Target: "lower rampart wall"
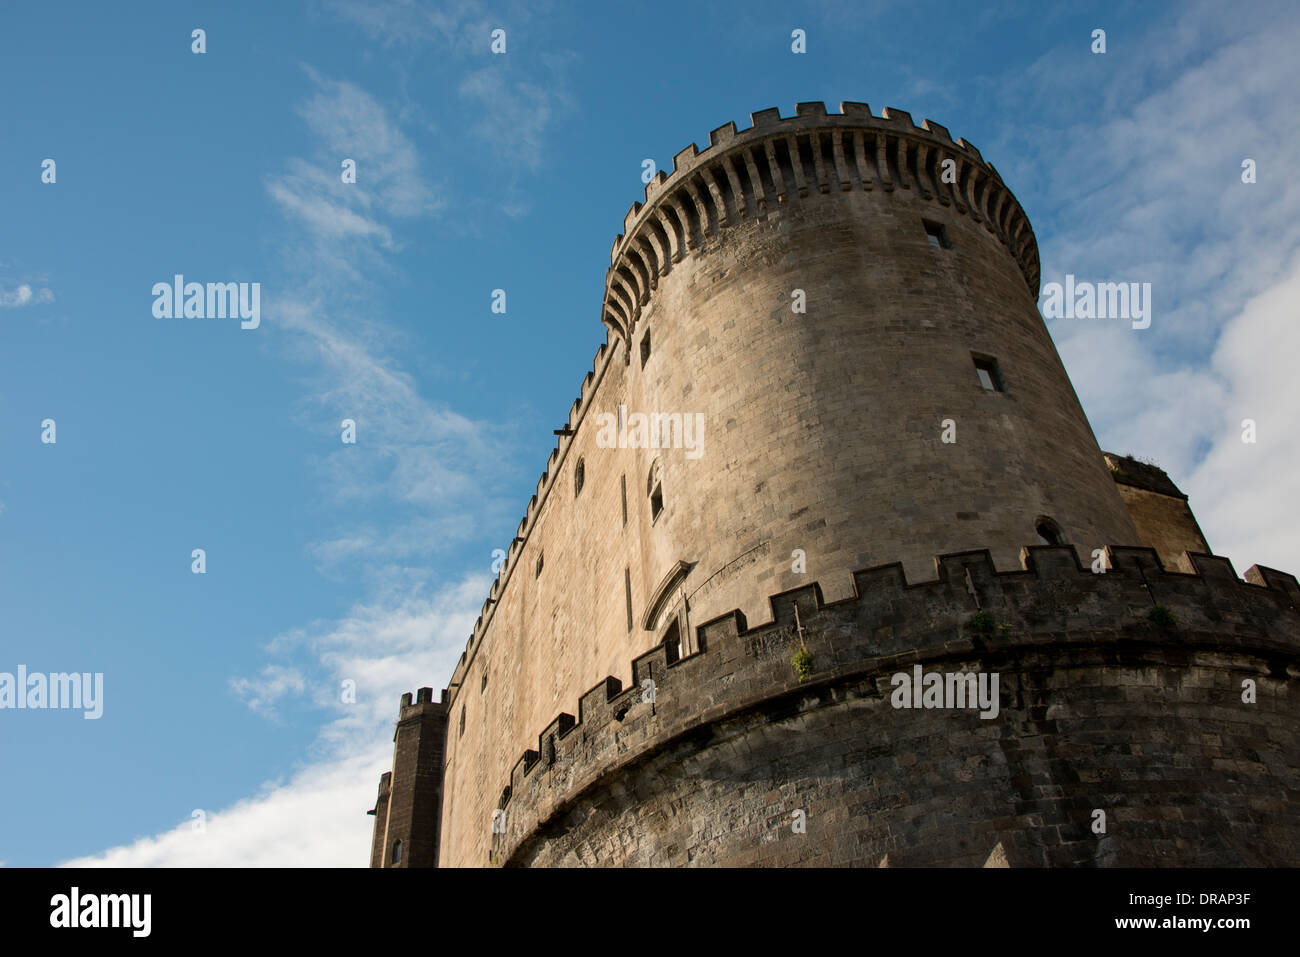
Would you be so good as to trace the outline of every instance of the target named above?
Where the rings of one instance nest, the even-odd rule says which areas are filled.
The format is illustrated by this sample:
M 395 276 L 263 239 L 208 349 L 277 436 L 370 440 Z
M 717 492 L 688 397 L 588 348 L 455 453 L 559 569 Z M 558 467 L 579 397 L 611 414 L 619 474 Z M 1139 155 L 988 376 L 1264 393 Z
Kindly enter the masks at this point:
M 700 652 L 669 665 L 662 647 L 634 661 L 634 685 L 623 691 L 612 678 L 582 697 L 576 718 L 562 713 L 516 765 L 494 826 L 491 863 L 519 866 L 840 865 L 1048 865 L 1193 866 L 1300 865 L 1300 726 L 1296 692 L 1300 669 L 1300 585 L 1289 575 L 1253 566 L 1244 583 L 1221 557 L 1187 556 L 1195 575 L 1167 571 L 1151 549 L 1112 548 L 1104 574 L 1080 565 L 1072 548 L 1027 548 L 1022 572 L 997 573 L 986 551 L 942 556 L 936 580 L 908 586 L 897 564 L 855 574 L 856 597 L 827 606 L 816 584 L 772 598 L 772 622 L 749 628 L 737 614 L 699 628 Z M 998 673 L 997 710 L 895 708 L 893 675 L 926 672 Z M 802 645 L 811 657 L 810 671 L 801 683 L 790 660 Z M 1152 621 L 1155 606 L 1171 611 L 1174 620 Z

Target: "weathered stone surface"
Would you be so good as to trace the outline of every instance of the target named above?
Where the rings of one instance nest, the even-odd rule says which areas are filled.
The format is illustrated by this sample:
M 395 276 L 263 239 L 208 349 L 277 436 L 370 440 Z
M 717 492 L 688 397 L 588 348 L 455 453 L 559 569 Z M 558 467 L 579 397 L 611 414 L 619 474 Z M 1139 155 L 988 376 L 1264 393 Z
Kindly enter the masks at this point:
M 1106 453 L 1105 458 L 1132 518 L 1140 539 L 1145 544 L 1155 548 L 1165 565 L 1177 566 L 1186 552 L 1207 553 L 1211 550 L 1187 502 L 1187 498 L 1160 468 L 1125 456 Z
M 773 598 L 773 622 L 745 631 L 729 618 L 702 628 L 703 651 L 669 666 L 660 651 L 637 660 L 636 674 L 655 678 L 654 707 L 631 687 L 557 738 L 554 761 L 515 776 L 505 808 L 507 827 L 494 846 L 497 859 L 511 865 L 880 865 L 984 865 L 999 842 L 1008 865 L 1300 865 L 1300 822 L 1293 809 L 1300 786 L 1300 725 L 1293 691 L 1300 672 L 1300 586 L 1269 587 L 1163 569 L 1149 549 L 1113 549 L 1111 571 L 1098 575 L 1076 565 L 1070 548 L 1032 548 L 1023 573 L 997 573 L 984 552 L 943 557 L 940 580 L 899 587 L 896 566 L 858 574 L 859 598 L 826 606 L 812 587 Z M 1001 711 L 990 720 L 971 710 L 894 708 L 890 677 L 919 663 L 927 671 L 998 673 Z M 814 672 L 799 683 L 788 659 L 798 646 L 795 605 Z M 971 625 L 976 606 L 964 583 L 967 568 L 994 630 L 983 635 Z M 1173 612 L 1176 626 L 1161 629 L 1147 618 L 1154 601 Z M 1257 686 L 1254 704 L 1242 700 L 1246 678 Z M 792 813 L 806 814 L 806 832 L 795 832 Z M 888 641 L 877 641 L 881 621 L 893 624 Z M 1098 810 L 1105 813 L 1105 833 L 1092 830 Z
M 762 110 L 750 130 L 719 126 L 704 151 L 689 147 L 628 212 L 612 250 L 601 313 L 608 330 L 439 708 L 407 745 L 399 727 L 392 778 L 377 804 L 375 854 L 386 862 L 397 834 L 432 834 L 441 866 L 501 863 L 804 863 L 984 863 L 1000 841 L 1009 863 L 1243 861 L 1242 837 L 1286 828 L 1279 808 L 1294 797 L 1294 725 L 1279 706 L 1293 686 L 1294 580 L 1263 568 L 1245 585 L 1222 560 L 1200 559 L 1197 576 L 1170 576 L 1151 552 L 1111 549 L 1116 568 L 1094 577 L 1069 549 L 1036 550 L 1026 571 L 1020 553 L 1048 518 L 1086 561 L 1100 547 L 1157 544 L 1144 538 L 1102 455 L 1036 306 L 1040 264 L 1032 229 L 1014 197 L 974 147 L 900 111 L 802 104 L 793 118 Z M 893 672 L 918 661 L 1007 670 L 1015 690 L 992 722 L 968 713 L 893 710 L 882 692 Z M 704 423 L 699 448 L 608 447 L 609 423 L 638 414 L 676 415 Z M 796 626 L 789 590 L 795 589 L 816 675 L 799 686 L 790 663 Z M 966 565 L 981 602 L 1012 636 L 972 634 Z M 1111 827 L 1147 844 L 1087 838 L 1082 806 L 1107 808 Z M 1264 676 L 1254 711 L 1227 700 L 1236 676 Z M 1180 626 L 1166 635 L 1144 618 L 1154 601 L 1175 610 Z M 975 360 L 996 359 L 1000 390 L 982 388 Z M 808 831 L 795 836 L 788 824 L 797 799 L 806 802 Z M 1245 774 L 1271 775 L 1269 788 L 1245 800 Z M 1165 557 L 1179 539 L 1147 522 Z M 426 772 L 436 749 L 443 773 Z

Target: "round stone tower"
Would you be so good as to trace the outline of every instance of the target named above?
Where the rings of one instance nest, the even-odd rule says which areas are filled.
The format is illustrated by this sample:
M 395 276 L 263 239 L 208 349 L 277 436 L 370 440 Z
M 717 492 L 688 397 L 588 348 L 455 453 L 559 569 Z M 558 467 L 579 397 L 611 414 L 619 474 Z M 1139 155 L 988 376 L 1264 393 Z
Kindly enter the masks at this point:
M 1293 576 L 1254 566 L 1241 581 L 1228 561 L 1171 547 L 1204 541 L 1176 487 L 1108 467 L 1038 311 L 1039 260 L 1033 232 L 1018 202 L 973 146 L 905 113 L 846 102 L 838 115 L 805 103 L 788 119 L 771 109 L 713 131 L 706 151 L 687 147 L 629 211 L 611 253 L 601 312 L 607 331 L 446 690 L 403 699 L 391 770 L 378 796 L 372 860 L 379 866 L 707 864 L 1297 864 L 1300 720 L 1294 707 L 1300 587 Z M 1167 567 L 1137 531 L 1116 481 L 1130 482 L 1130 496 L 1178 567 Z
M 1039 259 L 1033 231 L 1019 203 L 976 149 L 930 121 L 915 127 L 909 115 L 892 109 L 875 118 L 865 104 L 845 103 L 837 116 L 812 102 L 784 120 L 775 109 L 754 114 L 748 131 L 729 124 L 712 132 L 708 150 L 684 149 L 646 190 L 646 202 L 633 207 L 613 248 L 603 308 L 604 322 L 625 342 L 628 361 L 654 356 L 634 383 L 632 408 L 703 415 L 703 453 L 698 459 L 661 455 L 663 493 L 675 509 L 652 543 L 660 566 L 685 557 L 711 572 L 736 558 L 737 544 L 767 544 L 770 575 L 733 574 L 695 595 L 693 612 L 706 618 L 817 578 L 832 596 L 848 594 L 850 570 L 899 560 L 913 577 L 931 577 L 935 554 L 988 547 L 998 565 L 1017 568 L 1020 548 L 1048 539 L 1089 549 L 1139 540 L 1038 309 Z

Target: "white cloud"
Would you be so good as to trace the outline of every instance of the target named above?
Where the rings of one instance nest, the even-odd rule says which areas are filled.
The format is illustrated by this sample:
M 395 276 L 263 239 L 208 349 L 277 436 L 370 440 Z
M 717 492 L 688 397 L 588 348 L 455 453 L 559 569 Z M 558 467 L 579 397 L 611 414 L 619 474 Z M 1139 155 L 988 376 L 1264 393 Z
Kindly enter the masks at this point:
M 191 821 L 68 864 L 120 866 L 363 866 L 368 863 L 372 807 L 379 774 L 390 767 L 392 726 L 400 696 L 417 682 L 444 683 L 455 666 L 492 583 L 486 556 L 481 570 L 430 595 L 428 572 L 394 562 L 429 550 L 425 536 L 466 537 L 474 530 L 464 517 L 492 512 L 492 478 L 505 456 L 493 429 L 426 399 L 392 353 L 396 332 L 372 314 L 369 273 L 387 268 L 381 254 L 392 244 L 390 218 L 434 213 L 439 204 L 419 173 L 417 154 L 373 97 L 348 84 L 332 83 L 309 71 L 319 90 L 299 111 L 320 142 L 317 164 L 294 159 L 266 188 L 307 241 L 288 244 L 297 274 L 285 296 L 263 304 L 296 359 L 313 370 L 304 419 L 331 430 L 346 416 L 357 421 L 358 446 L 343 446 L 334 431 L 333 451 L 318 462 L 323 486 L 334 498 L 356 504 L 375 503 L 413 515 L 390 528 L 368 521 L 358 529 L 344 530 L 309 548 L 330 569 L 350 561 L 370 594 L 341 621 L 311 624 L 279 635 L 266 648 L 271 660 L 254 675 L 232 679 L 231 688 L 255 711 L 270 716 L 293 702 L 328 712 L 308 760 L 287 780 L 268 783 L 256 794 L 222 809 L 205 809 L 205 830 L 196 833 Z M 358 161 L 358 188 L 340 183 L 331 164 L 348 152 Z M 355 704 L 341 701 L 344 681 L 355 682 Z M 364 272 L 356 263 L 357 248 L 371 251 Z
M 299 113 L 322 144 L 324 154 L 336 158 L 330 170 L 331 181 L 347 187 L 344 193 L 365 208 L 375 207 L 392 216 L 413 217 L 434 213 L 443 205 L 421 173 L 419 156 L 414 146 L 389 117 L 386 109 L 368 93 L 349 83 L 329 80 L 309 67 L 305 70 L 318 87 L 317 92 L 299 108 Z M 340 175 L 343 157 L 358 161 L 356 184 L 342 184 Z
M 404 529 L 427 520 L 427 510 L 440 509 L 450 517 L 438 521 L 444 534 L 463 537 L 473 529 L 457 517 L 476 510 L 493 487 L 494 472 L 504 457 L 497 430 L 425 398 L 394 356 L 403 346 L 396 329 L 377 316 L 375 276 L 391 269 L 382 254 L 395 246 L 390 220 L 435 213 L 441 205 L 421 174 L 417 152 L 377 100 L 354 85 L 331 81 L 306 68 L 317 89 L 298 110 L 319 142 L 317 163 L 290 160 L 285 172 L 269 180 L 266 188 L 296 224 L 305 226 L 305 241 L 285 243 L 295 277 L 283 297 L 264 303 L 264 312 L 290 337 L 282 341 L 295 357 L 313 370 L 301 407 L 302 419 L 319 429 L 333 429 L 346 417 L 357 422 L 358 445 L 348 447 L 335 440 L 316 464 L 328 494 L 337 501 L 358 504 L 380 501 L 426 512 L 401 523 Z M 428 553 L 438 542 L 416 549 L 408 531 L 381 533 L 351 529 L 312 547 L 327 565 L 344 560 Z M 357 184 L 342 184 L 335 168 L 341 156 L 357 159 Z
M 52 302 L 54 298 L 51 290 L 43 287 L 35 290 L 28 283 L 22 283 L 10 292 L 0 288 L 0 308 L 14 308 L 37 304 Z
M 509 81 L 504 65 L 495 64 L 469 73 L 460 84 L 460 95 L 471 102 L 479 118 L 472 127 L 472 132 L 489 144 L 499 162 L 514 168 L 538 169 L 542 161 L 545 131 L 551 119 L 553 98 L 551 93 L 540 85 L 526 80 Z
M 442 535 L 471 532 L 463 514 L 486 506 L 485 500 L 499 487 L 501 463 L 509 458 L 501 429 L 466 417 L 421 395 L 415 380 L 382 352 L 382 344 L 362 341 L 367 335 L 382 336 L 372 322 L 337 321 L 327 311 L 296 301 L 278 303 L 280 326 L 295 334 L 299 356 L 315 365 L 314 390 L 303 399 L 304 417 L 332 430 L 348 417 L 356 421 L 358 447 L 333 441 L 316 466 L 335 501 L 360 504 L 381 499 L 420 511 L 408 520 L 429 530 L 430 512 L 437 512 L 436 524 Z M 411 541 L 412 527 L 406 525 L 385 535 L 350 532 L 342 537 L 355 545 L 384 538 L 392 547 L 395 534 Z M 356 454 L 359 446 L 366 448 L 365 455 Z
M 1248 301 L 1224 329 L 1212 358 L 1212 371 L 1225 382 L 1224 396 L 1210 425 L 1213 437 L 1209 451 L 1184 486 L 1204 531 L 1215 551 L 1238 559 L 1238 573 L 1250 564 L 1266 565 L 1295 574 L 1300 572 L 1300 534 L 1292 502 L 1300 483 L 1300 443 L 1297 439 L 1295 416 L 1300 407 L 1300 380 L 1294 368 L 1300 347 L 1300 260 L 1297 256 L 1284 278 Z M 1242 420 L 1254 419 L 1257 432 L 1255 444 L 1242 442 Z
M 1008 142 L 990 151 L 1021 196 L 1037 192 L 1056 206 L 1037 218 L 1046 283 L 1072 272 L 1078 279 L 1151 282 L 1154 310 L 1150 329 L 1138 330 L 1116 320 L 1055 320 L 1050 328 L 1103 449 L 1154 458 L 1185 491 L 1214 551 L 1232 558 L 1239 571 L 1256 562 L 1300 572 L 1300 531 L 1287 509 L 1300 461 L 1300 441 L 1280 410 L 1297 407 L 1294 378 L 1287 366 L 1300 353 L 1294 304 L 1300 237 L 1300 183 L 1286 174 L 1300 150 L 1300 128 L 1294 122 L 1294 91 L 1300 87 L 1300 20 L 1292 9 L 1245 10 L 1228 25 L 1217 6 L 1202 4 L 1167 15 L 1145 36 L 1132 38 L 1102 58 L 1082 50 L 1050 51 L 1027 73 L 1018 97 L 1025 122 L 1008 127 Z M 1262 422 L 1259 445 L 1241 445 L 1240 420 L 1250 416 Z M 1259 163 L 1259 183 L 1241 183 L 1241 160 L 1249 156 Z M 1062 114 L 1061 102 L 1097 103 L 1097 108 Z
M 321 194 L 319 179 L 324 179 L 324 173 L 315 169 L 311 175 L 286 174 L 267 184 L 268 192 L 286 211 L 296 216 L 313 232 L 326 239 L 337 239 L 350 236 L 375 237 L 384 248 L 391 248 L 393 244 L 391 232 L 385 227 Z
M 389 46 L 434 44 L 467 52 L 475 48 L 487 49 L 493 22 L 486 14 L 485 5 L 477 0 L 451 0 L 439 3 L 430 3 L 419 0 L 328 0 L 327 7 L 341 17 L 357 24 L 372 38 L 380 40 Z M 511 23 L 519 22 L 524 9 L 508 17 Z
M 256 678 L 236 678 L 231 681 L 232 690 L 239 696 L 244 697 L 252 710 L 269 714 L 274 712 L 274 703 L 282 696 L 291 692 L 300 694 L 306 689 L 306 682 L 302 674 L 297 669 L 268 664 Z
M 252 683 L 264 694 L 263 707 L 280 698 L 306 694 L 315 705 L 331 709 L 334 716 L 320 732 L 313 758 L 285 781 L 268 783 L 255 795 L 222 809 L 204 809 L 204 830 L 198 832 L 190 819 L 158 834 L 65 863 L 69 866 L 148 867 L 312 867 L 367 866 L 373 819 L 364 812 L 373 805 L 380 773 L 392 766 L 391 730 L 401 693 L 413 690 L 412 681 L 445 681 L 461 653 L 490 584 L 488 575 L 473 575 L 426 598 L 418 588 L 379 596 L 373 603 L 358 605 L 346 619 L 279 635 L 269 649 L 276 656 L 302 659 L 292 665 L 274 666 L 276 675 L 294 674 L 298 680 Z M 356 704 L 343 704 L 339 692 L 346 678 L 356 682 Z
M 317 90 L 297 109 L 319 145 L 311 162 L 296 158 L 288 160 L 286 171 L 267 178 L 266 190 L 284 211 L 304 226 L 317 247 L 313 255 L 325 254 L 332 272 L 350 251 L 365 253 L 368 247 L 347 245 L 349 240 L 362 240 L 387 250 L 396 246 L 391 229 L 378 220 L 381 214 L 405 219 L 432 215 L 444 206 L 422 173 L 418 151 L 375 98 L 353 84 L 330 80 L 309 67 L 304 68 Z M 356 163 L 356 182 L 342 182 L 342 161 L 351 158 Z M 348 279 L 360 276 L 353 267 L 344 271 Z

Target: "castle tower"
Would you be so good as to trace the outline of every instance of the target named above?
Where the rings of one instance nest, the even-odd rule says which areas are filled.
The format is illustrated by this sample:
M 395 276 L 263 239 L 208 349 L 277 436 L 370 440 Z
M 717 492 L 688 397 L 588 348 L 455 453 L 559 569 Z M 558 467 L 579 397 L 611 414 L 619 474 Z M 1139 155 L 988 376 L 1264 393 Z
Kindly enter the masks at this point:
M 393 771 L 383 775 L 375 808 L 370 813 L 375 816 L 371 860 L 371 867 L 432 867 L 438 863 L 438 841 L 447 718 L 446 701 L 434 702 L 432 688 L 418 689 L 415 702 L 409 692 L 403 696 L 394 737 Z
M 381 859 L 386 866 L 403 824 L 436 807 L 439 865 L 664 864 L 1154 863 L 1296 861 L 1293 850 L 1250 851 L 1296 792 L 1294 677 L 1300 587 L 1292 576 L 1252 567 L 1243 583 L 1225 560 L 1182 553 L 1204 543 L 1180 493 L 1144 474 L 1107 465 L 1037 308 L 1039 260 L 1032 228 L 1016 199 L 973 146 L 905 113 L 846 102 L 838 115 L 805 103 L 789 119 L 770 109 L 713 131 L 707 150 L 684 149 L 628 212 L 612 249 L 601 312 L 607 331 L 437 713 L 404 751 L 400 723 Z M 890 688 L 914 669 L 991 680 L 982 710 L 899 706 Z M 1225 752 L 1253 755 L 1265 792 L 1249 789 L 1221 764 Z M 1186 810 L 1134 809 L 1153 774 Z M 1124 839 L 1090 830 L 1091 810 L 1109 810 Z M 1237 699 L 1242 679 L 1259 692 L 1252 708 Z M 439 776 L 426 763 L 445 740 Z
M 874 118 L 865 104 L 850 104 L 829 116 L 820 104 L 802 104 L 792 120 L 764 110 L 743 133 L 730 124 L 711 133 L 709 150 L 678 153 L 673 173 L 648 185 L 645 204 L 628 211 L 607 278 L 603 317 L 630 362 L 626 403 L 631 411 L 703 414 L 704 446 L 700 459 L 660 453 L 665 514 L 644 544 L 643 564 L 663 570 L 684 559 L 708 576 L 762 542 L 770 574 L 721 576 L 694 597 L 697 612 L 707 618 L 735 607 L 756 609 L 770 593 L 817 579 L 833 598 L 849 594 L 849 571 L 896 560 L 915 576 L 931 574 L 936 553 L 989 547 L 996 563 L 1014 568 L 1023 545 L 1039 543 L 1041 525 L 1059 541 L 1090 548 L 1139 540 L 1037 307 L 1040 263 L 1032 230 L 1017 201 L 976 149 L 928 121 L 919 128 L 900 110 Z M 644 452 L 630 478 L 643 495 L 654 453 Z M 807 572 L 791 571 L 794 549 L 807 554 Z
M 1105 458 L 1121 495 L 1132 516 L 1141 541 L 1155 548 L 1165 566 L 1191 571 L 1182 558 L 1187 553 L 1208 553 L 1210 548 L 1187 502 L 1187 498 L 1160 467 L 1129 457 L 1106 452 Z

